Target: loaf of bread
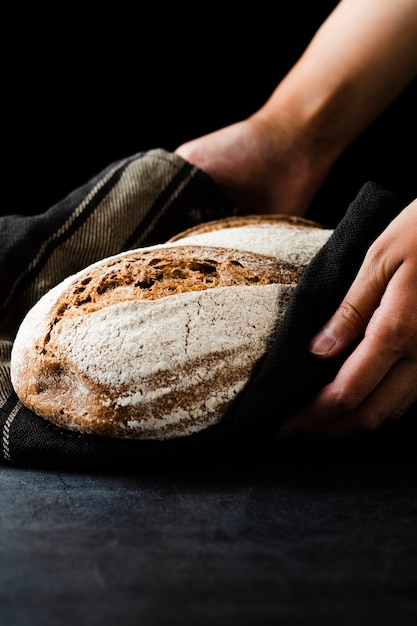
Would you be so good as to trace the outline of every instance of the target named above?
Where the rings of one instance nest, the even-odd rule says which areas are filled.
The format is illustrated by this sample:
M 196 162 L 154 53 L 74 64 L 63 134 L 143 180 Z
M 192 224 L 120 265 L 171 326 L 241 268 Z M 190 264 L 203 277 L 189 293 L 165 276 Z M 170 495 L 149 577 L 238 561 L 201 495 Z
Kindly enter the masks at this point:
M 231 217 L 204 223 L 178 234 L 169 241 L 175 243 L 198 245 L 211 245 L 250 251 L 277 258 L 278 260 L 294 264 L 299 268 L 304 268 L 327 240 L 332 231 L 321 227 L 315 222 L 301 217 L 280 215 L 252 215 L 237 217 Z
M 313 223 L 295 218 L 274 219 L 253 216 L 213 222 L 180 234 L 165 244 L 130 251 L 102 260 L 69 277 L 42 297 L 23 320 L 14 342 L 11 364 L 12 383 L 21 401 L 34 412 L 58 426 L 84 433 L 126 438 L 161 440 L 190 435 L 221 421 L 237 396 L 250 380 L 254 369 L 268 348 L 274 330 L 283 318 L 289 298 L 304 268 L 331 233 Z

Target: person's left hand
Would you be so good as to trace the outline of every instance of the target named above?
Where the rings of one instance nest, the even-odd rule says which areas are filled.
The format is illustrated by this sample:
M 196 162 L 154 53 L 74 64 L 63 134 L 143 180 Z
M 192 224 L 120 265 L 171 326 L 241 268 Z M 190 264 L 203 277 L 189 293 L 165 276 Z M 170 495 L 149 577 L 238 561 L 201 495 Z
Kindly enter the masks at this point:
M 302 433 L 316 440 L 345 437 L 363 431 L 373 431 L 387 419 L 401 417 L 417 399 L 417 198 L 396 217 L 370 248 L 356 277 L 339 308 L 323 328 L 313 339 L 310 345 L 311 352 L 320 358 L 330 358 L 340 353 L 356 340 L 361 339 L 354 351 L 346 360 L 333 381 L 322 389 L 309 403 L 287 421 L 277 433 L 280 438 Z

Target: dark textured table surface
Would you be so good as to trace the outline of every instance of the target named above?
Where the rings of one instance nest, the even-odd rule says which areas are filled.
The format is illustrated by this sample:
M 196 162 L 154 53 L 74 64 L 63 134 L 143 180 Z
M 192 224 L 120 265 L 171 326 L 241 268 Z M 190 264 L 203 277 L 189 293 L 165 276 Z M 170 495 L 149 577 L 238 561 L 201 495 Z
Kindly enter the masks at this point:
M 280 455 L 269 452 L 261 458 L 208 460 L 148 468 L 133 473 L 45 471 L 11 467 L 0 467 L 1 510 L 0 621 L 1 626 L 98 625 L 220 624 L 235 625 L 377 625 L 414 626 L 417 622 L 417 510 L 416 463 L 409 455 L 367 454 L 345 446 L 339 451 Z

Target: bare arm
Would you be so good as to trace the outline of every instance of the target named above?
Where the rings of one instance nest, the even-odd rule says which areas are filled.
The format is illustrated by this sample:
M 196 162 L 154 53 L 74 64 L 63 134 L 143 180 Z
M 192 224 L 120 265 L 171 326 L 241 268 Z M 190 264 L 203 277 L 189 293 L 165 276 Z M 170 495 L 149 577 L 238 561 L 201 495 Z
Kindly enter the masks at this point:
M 311 141 L 310 149 L 319 155 L 323 150 L 333 160 L 393 101 L 417 73 L 417 2 L 413 0 L 342 0 L 321 27 L 298 62 L 279 85 L 268 101 L 256 115 L 271 120 L 283 117 L 289 125 L 301 129 L 305 139 Z
M 340 154 L 398 95 L 417 74 L 417 0 L 342 0 L 319 29 L 301 57 L 262 107 L 247 119 L 186 143 L 177 149 L 178 154 L 207 172 L 245 212 L 306 214 L 309 205 Z

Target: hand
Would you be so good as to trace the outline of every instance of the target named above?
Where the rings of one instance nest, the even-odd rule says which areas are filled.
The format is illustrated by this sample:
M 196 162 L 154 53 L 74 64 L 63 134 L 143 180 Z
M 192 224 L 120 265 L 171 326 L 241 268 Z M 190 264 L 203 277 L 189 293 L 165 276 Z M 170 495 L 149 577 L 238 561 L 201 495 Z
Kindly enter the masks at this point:
M 277 114 L 273 116 L 258 112 L 249 118 L 183 144 L 176 149 L 177 154 L 207 173 L 244 213 L 283 213 L 295 215 L 305 215 L 313 198 L 324 181 L 332 164 L 327 151 L 311 146 L 306 129 L 296 127 Z
M 321 358 L 330 358 L 340 353 L 356 340 L 362 338 L 353 352 L 346 360 L 333 381 L 325 387 L 302 409 L 288 420 L 278 433 L 278 437 L 286 437 L 296 434 L 305 434 L 315 440 L 344 437 L 363 431 L 373 431 L 387 419 L 401 417 L 417 399 L 417 198 L 396 217 L 370 248 L 359 272 L 341 305 L 324 327 L 313 339 L 310 346 L 311 352 Z

